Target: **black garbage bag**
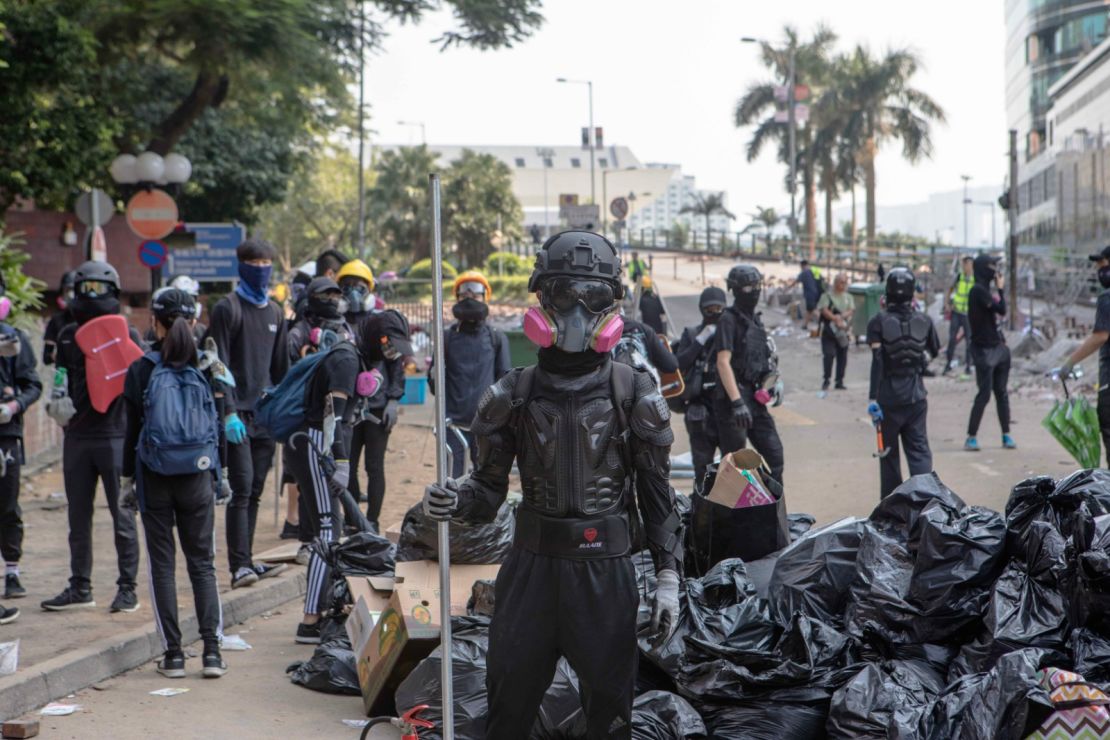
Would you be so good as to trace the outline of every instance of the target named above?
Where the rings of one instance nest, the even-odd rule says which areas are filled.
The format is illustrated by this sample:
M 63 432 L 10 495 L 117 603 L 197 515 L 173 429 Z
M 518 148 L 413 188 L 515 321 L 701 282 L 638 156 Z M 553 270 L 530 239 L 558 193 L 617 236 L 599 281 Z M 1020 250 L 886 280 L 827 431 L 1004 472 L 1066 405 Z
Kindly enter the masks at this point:
M 827 727 L 828 737 L 832 740 L 851 740 L 859 738 L 874 738 L 878 740 L 909 740 L 916 737 L 921 715 L 929 708 L 931 702 L 945 687 L 944 675 L 925 662 L 912 661 L 892 661 L 882 664 L 868 663 L 832 696 Z
M 361 575 L 393 575 L 395 563 L 395 546 L 385 538 L 371 532 L 359 532 L 341 541 L 330 542 L 324 548 L 324 559 L 337 574 L 342 576 Z
M 467 615 L 474 616 L 493 617 L 495 609 L 495 580 L 483 579 L 475 581 L 472 587 L 472 592 L 467 604 Z
M 554 678 L 543 699 L 530 736 L 531 740 L 565 740 L 571 738 L 580 738 L 585 736 L 586 724 L 582 710 L 577 677 L 565 658 L 560 658 L 557 665 Z
M 1110 634 L 1110 515 L 1094 517 L 1084 505 L 1075 515 L 1072 534 L 1071 567 L 1066 579 L 1070 598 L 1069 609 L 1073 625 L 1077 627 L 1088 627 L 1102 633 Z
M 640 651 L 643 658 L 659 667 L 673 679 L 681 673 L 688 638 L 697 638 L 708 644 L 730 646 L 738 649 L 771 650 L 781 630 L 771 617 L 766 601 L 756 596 L 754 587 L 747 577 L 744 562 L 738 559 L 723 560 L 700 579 L 689 578 L 685 580 L 685 588 L 680 590 L 680 614 L 674 630 L 668 639 L 659 643 L 650 628 L 651 600 L 653 591 L 649 591 L 641 602 L 637 621 Z
M 777 690 L 727 702 L 698 702 L 696 706 L 705 722 L 710 738 L 725 740 L 824 740 L 831 693 L 826 690 L 802 686 Z
M 814 516 L 805 513 L 795 512 L 787 515 L 791 543 L 795 541 L 812 529 L 816 521 Z
M 953 512 L 959 512 L 967 506 L 961 498 L 943 484 L 935 472 L 910 477 L 900 485 L 879 503 L 867 519 L 880 531 L 908 541 L 918 517 L 927 506 L 939 505 Z
M 453 524 L 450 528 L 451 562 L 457 564 L 493 564 L 503 562 L 511 547 L 515 528 L 514 507 L 507 502 L 503 502 L 494 520 L 487 524 Z M 408 510 L 403 520 L 397 550 L 397 561 L 404 562 L 422 560 L 438 560 L 438 523 L 425 515 L 420 502 Z
M 319 644 L 312 657 L 307 661 L 292 664 L 286 670 L 292 682 L 310 689 L 326 693 L 361 696 L 355 656 L 345 635 L 341 638 Z
M 788 625 L 796 611 L 833 625 L 842 623 L 849 587 L 856 575 L 856 561 L 864 520 L 856 518 L 846 518 L 821 528 L 808 531 L 777 556 L 767 590 L 772 612 L 779 624 Z
M 1044 522 L 1049 524 L 1065 538 L 1071 537 L 1076 513 L 1083 507 L 1093 518 L 1110 513 L 1110 471 L 1103 469 L 1078 470 L 1057 482 L 1046 476 L 1033 477 L 1021 482 L 1014 487 L 1005 508 L 1008 530 L 1008 551 L 1011 556 L 1025 559 L 1029 546 L 1027 539 L 1031 525 L 1035 522 Z
M 1083 675 L 1086 680 L 1098 683 L 1110 682 L 1110 638 L 1086 628 L 1080 628 L 1072 631 L 1068 639 L 1067 648 L 1075 672 Z
M 1038 727 L 1054 708 L 1048 693 L 1040 685 L 1039 668 L 1044 666 L 1045 652 L 1034 648 L 1027 648 L 1004 655 L 989 672 L 967 675 L 949 684 L 922 717 L 919 726 L 919 736 L 925 740 L 1021 740 Z
M 638 695 L 634 701 L 632 713 L 632 740 L 674 740 L 678 738 L 697 740 L 706 738 L 707 730 L 701 717 L 687 701 L 675 694 L 663 691 L 652 691 Z

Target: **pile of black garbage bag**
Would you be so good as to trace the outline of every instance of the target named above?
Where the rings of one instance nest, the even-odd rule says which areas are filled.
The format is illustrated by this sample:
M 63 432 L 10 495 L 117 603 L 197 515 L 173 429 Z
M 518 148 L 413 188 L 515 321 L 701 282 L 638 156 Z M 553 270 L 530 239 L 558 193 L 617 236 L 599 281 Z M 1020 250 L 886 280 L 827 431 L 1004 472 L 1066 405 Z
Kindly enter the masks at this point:
M 857 738 L 1021 740 L 1058 708 L 1041 684 L 1041 668 L 1054 667 L 1075 671 L 1091 684 L 1110 680 L 1110 471 L 1086 469 L 1059 480 L 1035 477 L 1015 485 L 1004 514 L 966 503 L 932 474 L 913 477 L 882 501 L 868 518 L 849 518 L 806 532 L 813 518 L 792 517 L 791 545 L 752 564 L 731 558 L 714 564 L 702 577 L 686 579 L 676 629 L 660 644 L 650 634 L 650 606 L 656 578 L 647 552 L 633 556 L 642 598 L 638 619 L 640 656 L 633 738 L 738 738 L 755 739 Z M 489 617 L 496 608 L 489 582 L 475 585 L 473 616 L 458 621 L 453 649 L 457 738 L 482 738 L 486 721 L 485 668 Z M 531 738 L 582 737 L 582 719 L 573 670 L 562 661 Z M 418 666 L 395 694 L 399 708 L 426 702 L 439 712 L 439 650 Z

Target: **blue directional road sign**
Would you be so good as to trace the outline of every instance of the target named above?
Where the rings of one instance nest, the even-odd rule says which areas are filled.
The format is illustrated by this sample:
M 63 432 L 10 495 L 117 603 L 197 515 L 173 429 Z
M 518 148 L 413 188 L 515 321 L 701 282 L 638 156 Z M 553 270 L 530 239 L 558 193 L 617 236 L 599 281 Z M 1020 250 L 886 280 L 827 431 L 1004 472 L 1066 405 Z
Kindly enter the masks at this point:
M 170 250 L 168 258 L 163 269 L 163 274 L 166 279 L 185 274 L 199 281 L 230 282 L 238 279 L 238 265 L 235 255 L 236 248 L 246 238 L 245 227 L 240 224 L 226 223 L 185 223 L 185 230 L 195 236 L 195 247 Z
M 160 268 L 166 262 L 168 250 L 165 244 L 156 240 L 143 241 L 138 250 L 139 261 L 145 266 L 153 270 Z

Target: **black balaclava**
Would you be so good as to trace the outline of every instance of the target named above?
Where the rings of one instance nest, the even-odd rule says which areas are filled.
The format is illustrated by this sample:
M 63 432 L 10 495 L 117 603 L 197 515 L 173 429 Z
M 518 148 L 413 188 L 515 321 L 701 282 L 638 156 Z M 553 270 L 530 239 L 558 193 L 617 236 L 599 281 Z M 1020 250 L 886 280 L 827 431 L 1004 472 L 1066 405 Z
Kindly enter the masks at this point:
M 602 365 L 610 358 L 609 354 L 599 353 L 592 349 L 588 349 L 582 352 L 566 352 L 554 346 L 538 349 L 538 366 L 546 372 L 564 375 L 577 376 L 586 374 L 595 370 Z
M 1110 288 L 1110 265 L 1098 268 L 1098 278 L 1100 285 L 1104 288 Z
M 717 323 L 721 315 L 721 312 L 713 313 L 708 313 L 705 309 L 709 306 L 718 306 L 723 307 L 727 306 L 727 296 L 724 290 L 718 287 L 710 286 L 703 291 L 699 299 L 699 310 L 703 319 L 703 325 L 713 324 Z
M 327 294 L 316 294 L 308 296 L 307 303 L 307 311 L 313 319 L 322 322 L 338 322 L 343 318 L 338 301 L 328 300 L 323 296 Z
M 989 283 L 994 280 L 997 273 L 997 259 L 989 255 L 981 254 L 974 259 L 973 266 L 973 275 L 977 283 Z
M 455 303 L 452 309 L 453 315 L 464 325 L 463 328 L 477 328 L 487 317 L 489 313 L 489 306 L 483 301 L 472 298 L 463 298 Z
M 94 319 L 102 316 L 119 314 L 120 308 L 120 302 L 118 296 L 113 295 L 101 296 L 94 298 L 77 294 L 69 306 L 75 320 L 78 324 L 82 325 Z

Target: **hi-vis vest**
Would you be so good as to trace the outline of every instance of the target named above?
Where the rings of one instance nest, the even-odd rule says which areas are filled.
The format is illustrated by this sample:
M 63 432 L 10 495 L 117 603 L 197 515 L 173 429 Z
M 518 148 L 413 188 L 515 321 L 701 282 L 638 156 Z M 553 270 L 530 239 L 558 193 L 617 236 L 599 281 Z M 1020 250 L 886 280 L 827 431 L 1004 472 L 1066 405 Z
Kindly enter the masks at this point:
M 953 306 L 953 310 L 958 313 L 964 314 L 968 314 L 968 300 L 970 290 L 974 283 L 974 277 L 966 275 L 961 271 L 958 277 L 955 289 L 952 296 Z

